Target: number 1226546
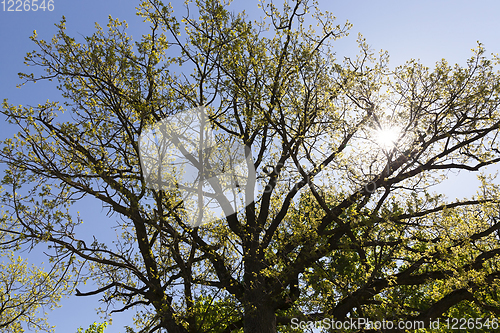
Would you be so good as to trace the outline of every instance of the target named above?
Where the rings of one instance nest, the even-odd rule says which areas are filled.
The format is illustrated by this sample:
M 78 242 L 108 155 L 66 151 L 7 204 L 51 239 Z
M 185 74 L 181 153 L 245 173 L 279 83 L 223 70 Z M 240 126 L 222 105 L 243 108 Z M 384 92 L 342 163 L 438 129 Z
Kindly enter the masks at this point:
M 44 10 L 52 11 L 55 9 L 54 0 L 47 0 L 49 1 L 41 0 L 23 0 L 25 1 L 19 0 L 2 0 L 1 2 L 3 11 L 18 11 L 16 12 L 23 11 L 46 11 Z

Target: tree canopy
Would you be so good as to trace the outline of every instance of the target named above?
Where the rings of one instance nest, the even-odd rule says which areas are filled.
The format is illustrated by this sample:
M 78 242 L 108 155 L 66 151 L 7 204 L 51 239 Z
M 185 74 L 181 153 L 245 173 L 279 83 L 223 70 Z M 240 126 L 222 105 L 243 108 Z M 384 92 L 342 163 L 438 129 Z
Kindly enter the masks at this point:
M 13 250 L 1 251 L 2 257 L 2 262 L 0 262 L 0 331 L 8 333 L 13 333 L 24 332 L 25 327 L 31 330 L 52 330 L 53 326 L 49 325 L 45 317 L 46 311 L 50 310 L 57 306 L 63 295 L 70 290 L 70 286 L 65 278 L 63 267 L 56 265 L 48 272 L 34 265 L 28 266 L 28 262 L 20 256 L 16 257 Z
M 99 295 L 112 311 L 134 311 L 139 332 L 237 332 L 254 333 L 306 331 L 293 326 L 294 319 L 321 324 L 323 319 L 413 320 L 428 323 L 437 318 L 464 317 L 496 318 L 500 311 L 499 295 L 500 255 L 498 188 L 492 176 L 482 175 L 477 194 L 465 200 L 453 201 L 430 191 L 453 170 L 479 171 L 500 161 L 498 142 L 500 75 L 495 69 L 500 58 L 487 56 L 480 43 L 465 66 L 451 65 L 442 59 L 432 70 L 413 59 L 396 68 L 389 68 L 387 52 L 375 53 L 360 35 L 358 57 L 338 59 L 333 50 L 336 40 L 349 34 L 350 23 L 337 23 L 331 13 L 322 13 L 315 2 L 306 0 L 262 4 L 264 18 L 260 22 L 230 11 L 227 3 L 215 0 L 197 0 L 177 9 L 158 0 L 143 1 L 137 11 L 151 30 L 135 43 L 127 34 L 127 24 L 111 17 L 105 29 L 97 25 L 95 33 L 79 41 L 66 33 L 64 17 L 52 41 L 31 37 L 38 49 L 26 55 L 26 63 L 36 71 L 19 75 L 28 82 L 56 80 L 65 102 L 48 101 L 34 106 L 13 105 L 4 100 L 2 112 L 20 133 L 3 142 L 0 158 L 5 164 L 2 228 L 4 243 L 24 247 L 51 245 L 51 259 L 57 272 L 70 272 L 79 284 L 91 279 L 97 288 L 79 285 L 75 296 Z M 249 204 L 237 212 L 195 227 L 187 221 L 180 188 L 149 188 L 141 164 L 139 137 L 158 123 L 200 106 L 206 110 L 210 127 L 244 146 L 252 158 L 245 160 L 249 169 L 257 170 L 255 180 L 244 193 Z M 82 228 L 92 229 L 95 221 L 82 220 L 69 212 L 72 204 L 86 196 L 98 200 L 115 220 L 119 238 L 86 240 L 79 234 Z M 215 197 L 223 207 L 224 197 Z
M 103 333 L 107 325 L 107 323 L 106 322 L 99 324 L 94 322 L 94 323 L 89 326 L 90 327 L 85 330 L 85 333 Z M 81 328 L 79 328 L 77 332 L 78 333 L 83 333 L 83 329 Z

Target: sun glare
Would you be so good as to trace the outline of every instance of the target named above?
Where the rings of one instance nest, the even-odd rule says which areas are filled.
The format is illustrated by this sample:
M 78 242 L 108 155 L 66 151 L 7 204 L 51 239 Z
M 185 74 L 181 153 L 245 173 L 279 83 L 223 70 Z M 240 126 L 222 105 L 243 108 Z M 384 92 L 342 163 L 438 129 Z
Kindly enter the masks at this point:
M 375 143 L 381 148 L 385 150 L 389 150 L 393 148 L 398 140 L 401 132 L 401 129 L 398 127 L 385 127 L 376 131 L 374 137 Z

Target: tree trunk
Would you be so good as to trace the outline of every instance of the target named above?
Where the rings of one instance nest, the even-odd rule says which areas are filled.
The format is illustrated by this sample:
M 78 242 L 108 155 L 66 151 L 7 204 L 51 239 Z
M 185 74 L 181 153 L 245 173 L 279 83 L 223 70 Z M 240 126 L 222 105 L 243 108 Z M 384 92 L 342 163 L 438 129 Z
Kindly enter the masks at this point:
M 276 321 L 276 317 L 274 312 L 273 303 L 266 294 L 263 288 L 255 288 L 257 289 L 248 290 L 245 298 L 244 315 L 244 333 L 277 333 Z
M 263 273 L 265 267 L 262 261 L 256 253 L 258 251 L 247 251 L 249 254 L 245 261 L 244 286 L 245 284 L 244 303 L 244 333 L 276 333 L 276 319 L 274 306 L 275 304 L 272 300 L 269 294 L 268 282 Z

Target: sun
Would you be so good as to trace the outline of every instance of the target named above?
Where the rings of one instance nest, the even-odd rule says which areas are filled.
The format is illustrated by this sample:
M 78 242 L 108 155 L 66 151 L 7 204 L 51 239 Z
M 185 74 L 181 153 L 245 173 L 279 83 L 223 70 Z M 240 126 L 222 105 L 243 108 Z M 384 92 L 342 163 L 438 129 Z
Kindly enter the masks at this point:
M 401 132 L 401 128 L 395 126 L 390 127 L 383 127 L 375 131 L 374 136 L 374 140 L 377 145 L 381 148 L 385 150 L 390 150 L 394 148 L 400 137 Z

